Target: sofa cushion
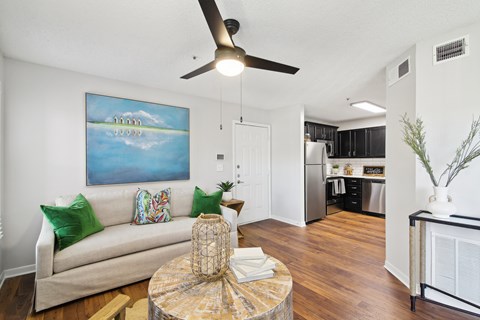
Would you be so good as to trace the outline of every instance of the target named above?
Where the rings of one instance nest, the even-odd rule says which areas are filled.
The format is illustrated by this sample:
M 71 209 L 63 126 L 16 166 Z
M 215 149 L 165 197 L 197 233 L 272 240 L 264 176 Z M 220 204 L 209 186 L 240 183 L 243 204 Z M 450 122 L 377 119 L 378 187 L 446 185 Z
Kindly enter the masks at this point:
M 135 211 L 135 200 L 136 190 L 123 190 L 117 191 L 101 192 L 93 194 L 85 194 L 85 198 L 89 201 L 100 222 L 106 227 L 109 226 L 131 222 Z M 55 205 L 60 206 L 68 206 L 76 196 L 67 196 L 69 195 L 60 197 L 55 200 Z
M 152 195 L 148 190 L 139 189 L 136 196 L 136 207 L 133 222 L 138 225 L 143 224 L 158 223 L 167 222 L 171 221 L 170 206 L 170 198 L 171 192 L 170 187 Z
M 133 253 L 191 240 L 192 226 L 196 219 L 185 217 L 178 217 L 168 223 L 140 225 L 123 224 L 106 227 L 103 232 L 97 233 L 90 236 L 61 251 L 56 252 L 54 258 L 54 273 L 57 273 L 85 265 Z
M 84 194 L 85 198 L 89 201 L 99 220 L 105 226 L 109 226 L 131 222 L 133 218 L 135 210 L 135 196 L 138 189 L 130 189 L 132 190 L 109 191 L 90 194 Z M 189 216 L 192 210 L 194 186 L 187 186 L 179 188 L 172 188 L 171 193 L 171 199 L 170 204 L 172 217 L 183 216 Z M 76 195 L 66 195 L 60 197 L 55 200 L 55 205 L 60 206 L 68 206 L 74 199 Z
M 103 230 L 104 226 L 99 222 L 91 206 L 81 193 L 67 206 L 52 206 L 40 205 L 41 209 L 52 227 L 57 239 L 59 250 L 62 250 L 74 244 L 90 235 Z
M 191 212 L 192 208 L 193 200 L 194 186 L 187 186 L 189 187 L 176 188 L 172 188 L 171 193 L 171 203 L 170 201 L 171 209 L 171 213 L 172 217 L 183 216 L 189 216 Z

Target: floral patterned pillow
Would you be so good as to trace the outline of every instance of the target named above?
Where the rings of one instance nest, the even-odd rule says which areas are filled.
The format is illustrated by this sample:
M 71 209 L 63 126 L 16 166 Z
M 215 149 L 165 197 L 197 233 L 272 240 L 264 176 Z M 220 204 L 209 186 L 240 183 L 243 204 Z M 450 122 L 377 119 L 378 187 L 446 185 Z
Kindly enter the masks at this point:
M 148 191 L 143 189 L 139 189 L 136 195 L 136 207 L 134 216 L 133 223 L 138 225 L 145 224 L 165 222 L 171 221 L 170 206 L 170 202 L 171 190 L 172 189 L 168 188 L 153 195 Z

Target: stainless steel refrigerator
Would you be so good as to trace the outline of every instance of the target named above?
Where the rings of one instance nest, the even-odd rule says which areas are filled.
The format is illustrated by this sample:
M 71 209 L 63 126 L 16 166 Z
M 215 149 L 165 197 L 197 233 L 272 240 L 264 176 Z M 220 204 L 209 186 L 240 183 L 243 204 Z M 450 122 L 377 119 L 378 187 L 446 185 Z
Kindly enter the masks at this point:
M 325 143 L 317 142 L 305 142 L 305 163 L 304 167 L 305 181 L 305 221 L 308 222 L 325 218 L 326 214 L 326 162 L 327 156 Z

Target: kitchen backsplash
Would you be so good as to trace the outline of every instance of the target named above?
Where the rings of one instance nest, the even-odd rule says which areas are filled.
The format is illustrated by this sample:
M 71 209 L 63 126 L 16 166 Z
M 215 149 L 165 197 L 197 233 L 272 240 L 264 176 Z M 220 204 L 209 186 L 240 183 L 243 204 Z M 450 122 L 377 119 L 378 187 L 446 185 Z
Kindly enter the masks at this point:
M 332 174 L 332 164 L 339 164 L 339 173 L 343 175 L 343 169 L 346 164 L 349 163 L 353 166 L 353 175 L 363 175 L 363 165 L 380 166 L 385 166 L 385 162 L 386 162 L 384 158 L 358 158 L 356 159 L 328 159 L 327 164 L 327 170 L 328 174 Z

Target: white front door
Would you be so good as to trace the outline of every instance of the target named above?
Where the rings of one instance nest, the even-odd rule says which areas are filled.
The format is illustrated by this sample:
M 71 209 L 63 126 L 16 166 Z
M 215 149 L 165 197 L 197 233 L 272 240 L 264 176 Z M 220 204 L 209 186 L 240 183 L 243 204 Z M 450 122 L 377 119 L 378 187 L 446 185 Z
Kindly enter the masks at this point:
M 234 194 L 236 199 L 240 199 L 245 201 L 244 206 L 238 218 L 238 223 L 243 224 L 270 218 L 270 135 L 268 126 L 242 123 L 234 123 L 234 170 L 236 187 L 234 189 Z

